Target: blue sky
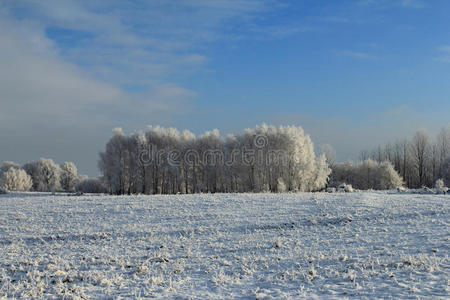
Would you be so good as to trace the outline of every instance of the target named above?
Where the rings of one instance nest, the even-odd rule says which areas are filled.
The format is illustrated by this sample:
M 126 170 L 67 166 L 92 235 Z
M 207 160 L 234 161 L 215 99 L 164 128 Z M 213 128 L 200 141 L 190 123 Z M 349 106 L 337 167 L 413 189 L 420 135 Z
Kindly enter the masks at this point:
M 59 162 L 70 160 L 76 162 L 81 172 L 94 176 L 98 174 L 96 161 L 114 126 L 129 132 L 140 130 L 151 124 L 190 129 L 195 133 L 217 128 L 223 133 L 235 132 L 264 122 L 277 125 L 300 125 L 309 133 L 317 146 L 327 143 L 335 147 L 339 160 L 356 159 L 361 150 L 411 135 L 416 129 L 426 129 L 432 136 L 440 127 L 450 124 L 450 32 L 450 1 L 401 0 L 295 1 L 250 0 L 122 1 L 37 1 L 7 0 L 0 3 L 0 135 L 1 142 L 0 159 L 22 162 L 48 156 Z

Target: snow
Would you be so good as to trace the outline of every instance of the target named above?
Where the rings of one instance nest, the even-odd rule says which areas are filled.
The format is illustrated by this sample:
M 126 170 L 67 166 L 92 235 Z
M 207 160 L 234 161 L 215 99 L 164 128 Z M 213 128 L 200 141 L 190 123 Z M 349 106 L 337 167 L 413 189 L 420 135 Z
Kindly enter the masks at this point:
M 448 195 L 430 195 L 378 192 L 358 192 L 350 193 L 172 195 L 150 196 L 74 196 L 28 193 L 0 195 L 0 297 L 88 298 L 111 297 L 136 298 L 141 297 L 210 299 L 229 298 L 261 299 L 302 297 L 323 299 L 346 298 L 450 298 L 449 278 L 450 272 L 449 252 L 450 238 Z

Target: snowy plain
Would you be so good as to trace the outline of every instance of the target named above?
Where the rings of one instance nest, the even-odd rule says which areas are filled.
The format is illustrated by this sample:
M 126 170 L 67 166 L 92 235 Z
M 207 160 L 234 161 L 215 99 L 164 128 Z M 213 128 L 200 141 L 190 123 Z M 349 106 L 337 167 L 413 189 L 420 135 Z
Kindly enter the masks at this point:
M 16 194 L 0 195 L 0 298 L 131 298 L 226 299 L 316 298 L 323 299 L 346 298 L 450 298 L 450 271 L 449 250 L 450 241 L 449 212 L 450 195 L 397 194 L 392 192 L 359 192 L 361 193 L 243 194 L 133 196 L 75 196 L 40 194 Z

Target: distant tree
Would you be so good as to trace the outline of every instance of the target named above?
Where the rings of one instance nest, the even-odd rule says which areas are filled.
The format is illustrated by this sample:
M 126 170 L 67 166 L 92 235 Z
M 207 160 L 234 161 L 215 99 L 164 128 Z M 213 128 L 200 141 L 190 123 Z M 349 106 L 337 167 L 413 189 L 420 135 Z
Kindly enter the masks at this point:
M 336 152 L 332 146 L 328 144 L 325 144 L 320 147 L 320 154 L 324 155 L 326 160 L 326 162 L 331 168 L 336 162 Z
M 330 185 L 336 186 L 336 187 L 342 183 L 351 183 L 356 181 L 356 175 L 355 168 L 356 168 L 354 163 L 350 161 L 349 161 L 342 163 L 338 163 L 333 166 L 329 181 Z
M 60 175 L 61 171 L 59 166 L 51 159 L 40 159 L 39 161 L 27 163 L 22 168 L 31 176 L 33 183 L 33 188 L 35 191 L 46 192 L 52 192 L 57 191 L 60 187 Z
M 320 155 L 316 163 L 316 168 L 313 179 L 314 182 L 312 190 L 319 190 L 327 185 L 332 168 L 336 163 L 335 162 L 330 165 L 327 163 L 327 159 L 325 155 L 323 154 L 321 155 Z
M 41 178 L 39 169 L 39 165 L 37 161 L 33 161 L 35 162 L 29 162 L 24 165 L 23 164 L 23 168 L 26 172 L 32 179 L 33 185 L 32 190 L 35 191 L 40 191 L 44 189 Z
M 31 177 L 22 169 L 20 169 L 13 167 L 7 169 L 7 171 L 3 172 L 0 178 L 0 189 L 11 191 L 29 191 L 32 187 L 33 183 Z
M 369 151 L 365 150 L 363 150 L 360 152 L 359 161 L 364 161 L 370 158 L 370 156 Z
M 358 189 L 365 190 L 369 189 L 384 190 L 393 189 L 403 185 L 403 181 L 399 174 L 395 170 L 392 164 L 387 161 L 379 163 L 370 159 L 369 159 L 357 164 L 347 163 L 335 164 L 331 176 L 330 183 L 335 186 L 338 186 L 343 183 L 351 184 L 354 187 Z
M 450 126 L 448 127 L 442 127 L 439 133 L 436 138 L 436 142 L 438 151 L 440 164 L 443 164 L 445 160 L 449 157 L 450 157 Z
M 283 179 L 282 178 L 278 178 L 277 183 L 277 192 L 282 193 L 286 192 L 287 191 L 286 186 Z
M 376 188 L 376 189 L 385 190 L 394 189 L 403 186 L 404 183 L 401 177 L 396 171 L 391 163 L 387 161 L 385 161 L 380 164 L 377 171 Z
M 107 144 L 105 152 L 100 153 L 99 168 L 103 173 L 105 180 L 108 184 L 108 188 L 111 193 L 116 194 L 124 194 L 126 189 L 125 185 L 126 181 L 126 158 L 125 137 L 121 128 L 115 128 L 113 131 L 113 136 Z
M 6 162 L 3 162 L 0 168 L 0 176 L 5 172 L 12 168 L 20 169 L 20 166 L 14 162 L 8 161 L 4 161 Z
M 418 187 L 420 187 L 426 184 L 426 165 L 428 157 L 429 151 L 429 138 L 427 134 L 423 131 L 418 131 L 414 136 L 411 145 L 410 150 L 411 148 L 411 154 L 417 174 L 417 178 L 416 182 Z
M 446 186 L 450 186 L 450 155 L 444 162 L 441 167 L 440 171 L 441 177 L 443 180 Z
M 91 179 L 84 179 L 79 182 L 76 186 L 75 188 L 76 192 L 85 193 L 106 193 L 109 191 L 108 190 L 103 183 L 103 180 L 98 178 L 93 178 Z
M 75 191 L 75 187 L 77 183 L 78 179 L 77 169 L 76 165 L 72 162 L 64 162 L 60 167 L 61 172 L 60 173 L 60 185 L 63 190 L 68 192 L 72 192 Z

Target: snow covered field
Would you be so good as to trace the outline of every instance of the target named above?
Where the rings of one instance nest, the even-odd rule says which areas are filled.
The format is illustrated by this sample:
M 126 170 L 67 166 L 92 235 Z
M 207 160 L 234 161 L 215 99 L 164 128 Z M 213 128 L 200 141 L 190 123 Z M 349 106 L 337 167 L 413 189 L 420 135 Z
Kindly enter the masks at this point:
M 449 280 L 450 270 L 449 252 L 450 238 L 449 210 L 450 196 L 374 193 L 348 194 L 231 194 L 163 196 L 91 196 L 71 197 L 62 195 L 26 194 L 0 195 L 0 297 L 91 298 L 141 297 L 176 298 L 244 298 L 248 299 L 313 297 L 326 298 L 446 298 L 450 296 Z

